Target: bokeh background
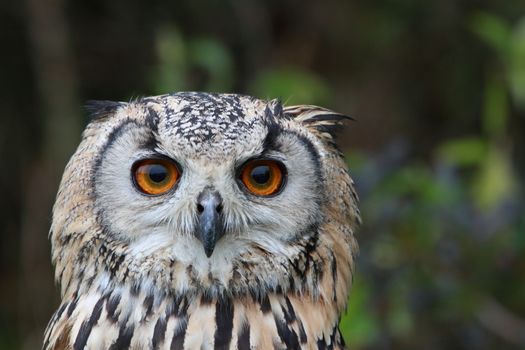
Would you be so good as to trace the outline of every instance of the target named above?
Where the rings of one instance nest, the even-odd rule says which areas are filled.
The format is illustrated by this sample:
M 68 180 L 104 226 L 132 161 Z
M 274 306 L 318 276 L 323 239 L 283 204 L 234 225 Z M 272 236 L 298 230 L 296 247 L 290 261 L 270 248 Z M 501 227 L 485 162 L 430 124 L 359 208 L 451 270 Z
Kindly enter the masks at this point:
M 63 167 L 77 144 L 87 116 L 81 105 L 88 99 L 128 100 L 142 96 L 182 90 L 198 90 L 248 93 L 264 98 L 280 98 L 287 103 L 319 104 L 355 117 L 339 138 L 361 198 L 363 225 L 357 235 L 361 250 L 348 309 L 340 327 L 351 349 L 525 349 L 525 2 L 521 0 L 383 0 L 371 1 L 153 0 L 149 1 L 99 0 L 2 0 L 0 7 L 0 191 L 0 349 L 38 349 L 44 327 L 59 300 L 53 281 L 47 233 L 51 218 L 51 208 Z

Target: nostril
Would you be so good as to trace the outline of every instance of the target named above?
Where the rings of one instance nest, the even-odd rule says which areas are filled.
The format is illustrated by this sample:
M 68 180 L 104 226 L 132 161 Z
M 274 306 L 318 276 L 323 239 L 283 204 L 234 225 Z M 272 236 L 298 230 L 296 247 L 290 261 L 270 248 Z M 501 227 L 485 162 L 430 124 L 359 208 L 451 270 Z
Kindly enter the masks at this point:
M 204 207 L 200 204 L 197 204 L 197 210 L 200 214 L 201 213 L 204 211 Z
M 223 209 L 223 205 L 221 204 L 219 204 L 216 208 L 217 213 L 221 214 L 219 213 L 221 213 Z

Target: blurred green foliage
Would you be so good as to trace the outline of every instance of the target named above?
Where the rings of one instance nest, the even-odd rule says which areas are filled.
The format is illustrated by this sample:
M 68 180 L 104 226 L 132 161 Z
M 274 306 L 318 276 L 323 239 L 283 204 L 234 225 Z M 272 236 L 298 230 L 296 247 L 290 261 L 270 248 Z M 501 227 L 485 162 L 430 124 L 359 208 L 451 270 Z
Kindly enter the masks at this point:
M 248 93 L 263 98 L 280 98 L 285 104 L 318 104 L 355 116 L 357 123 L 350 123 L 339 139 L 359 194 L 363 225 L 357 233 L 360 251 L 347 312 L 341 321 L 341 330 L 351 349 L 525 349 L 525 102 L 525 7 L 522 1 L 468 0 L 351 2 L 340 0 L 326 2 L 302 1 L 209 1 L 203 0 L 135 2 L 67 1 L 62 9 L 71 28 L 63 37 L 69 36 L 79 95 L 83 99 L 116 99 L 186 90 L 197 90 Z M 19 275 L 26 274 L 31 281 L 34 267 L 49 264 L 49 246 L 26 247 L 36 236 L 21 239 L 22 217 L 34 219 L 35 195 L 18 190 L 41 169 L 34 165 L 44 141 L 46 95 L 37 89 L 43 77 L 52 77 L 48 89 L 60 84 L 60 76 L 47 73 L 40 58 L 31 61 L 36 49 L 27 43 L 36 21 L 13 4 L 10 16 L 0 16 L 1 35 L 13 45 L 16 59 L 1 55 L 3 110 L 7 118 L 0 119 L 0 156 L 13 168 L 0 174 L 4 202 L 1 209 L 3 234 L 0 238 L 2 283 L 0 313 L 0 349 L 38 348 L 43 328 L 54 307 L 46 298 L 27 298 L 27 284 Z M 50 220 L 42 214 L 44 226 L 32 235 L 45 235 Z M 40 258 L 31 265 L 23 261 L 28 252 Z M 51 284 L 41 288 L 41 294 L 50 293 Z M 52 211 L 48 202 L 42 212 Z
M 477 135 L 445 140 L 435 147 L 434 161 L 428 163 L 412 160 L 403 164 L 404 158 L 387 161 L 355 152 L 349 155 L 349 167 L 362 188 L 363 231 L 374 234 L 373 238 L 361 240 L 362 255 L 349 304 L 349 311 L 343 319 L 341 327 L 346 339 L 357 348 L 420 348 L 421 344 L 435 344 L 431 348 L 449 348 L 450 339 L 456 338 L 461 348 L 493 349 L 503 346 L 525 348 L 524 323 L 518 315 L 525 315 L 525 286 L 520 277 L 525 271 L 525 200 L 523 182 L 513 165 L 508 122 L 511 103 L 524 109 L 525 84 L 524 57 L 524 16 L 514 28 L 498 17 L 485 13 L 473 14 L 470 25 L 473 31 L 494 50 L 501 65 L 487 68 L 483 109 L 483 131 Z M 501 338 L 494 341 L 484 332 L 494 333 Z M 388 165 L 397 164 L 393 169 Z
M 261 98 L 280 98 L 283 103 L 290 105 L 304 103 L 304 101 L 311 101 L 308 103 L 322 105 L 328 102 L 330 93 L 329 89 L 324 81 L 310 72 L 297 69 L 293 67 L 285 68 L 270 69 L 262 72 L 256 77 L 250 88 L 250 93 Z
M 219 42 L 210 38 L 183 38 L 177 29 L 173 27 L 163 28 L 158 31 L 156 46 L 159 61 L 152 74 L 152 89 L 153 93 L 161 94 L 167 91 L 186 91 L 190 90 L 219 91 L 231 91 L 235 77 L 232 58 L 228 50 Z M 312 104 L 326 104 L 329 100 L 330 90 L 324 81 L 311 72 L 290 66 L 272 68 L 259 72 L 253 79 L 248 88 L 248 93 L 266 99 L 279 98 L 286 104 L 295 104 L 307 101 Z
M 162 94 L 168 91 L 181 91 L 194 90 L 198 87 L 206 91 L 230 91 L 233 85 L 234 75 L 232 58 L 229 52 L 220 42 L 207 38 L 184 39 L 174 26 L 166 28 L 161 28 L 158 33 L 156 43 L 158 63 L 151 75 L 153 79 L 152 83 L 153 93 Z
M 484 96 L 482 108 L 483 130 L 477 134 L 444 140 L 435 147 L 432 161 L 426 162 L 422 159 L 409 159 L 407 149 L 401 144 L 392 144 L 387 148 L 397 150 L 390 160 L 389 150 L 377 156 L 355 151 L 348 154 L 350 168 L 362 196 L 363 232 L 358 234 L 362 249 L 347 312 L 340 323 L 343 335 L 354 349 L 401 348 L 419 348 L 431 343 L 437 348 L 444 348 L 455 337 L 457 343 L 469 348 L 491 348 L 505 344 L 518 347 L 525 346 L 518 336 L 505 338 L 485 317 L 493 317 L 496 324 L 505 314 L 484 315 L 487 304 L 500 303 L 504 308 L 525 314 L 525 285 L 516 278 L 525 269 L 525 226 L 523 188 L 513 165 L 508 140 L 510 102 L 523 108 L 525 92 L 523 19 L 513 27 L 501 18 L 482 12 L 471 15 L 469 26 L 474 34 L 494 51 L 496 63 L 486 68 Z M 192 89 L 186 77 L 179 77 L 177 72 L 187 72 L 198 66 L 210 77 L 205 89 L 213 91 L 231 89 L 231 59 L 224 48 L 210 40 L 197 39 L 184 41 L 171 29 L 161 33 L 159 44 L 160 65 L 156 86 L 158 91 Z M 267 98 L 279 97 L 289 104 L 304 102 L 322 104 L 330 103 L 331 90 L 322 79 L 308 71 L 291 66 L 269 68 L 258 73 L 252 81 L 248 92 Z M 378 21 L 382 24 L 369 34 L 390 42 L 400 28 L 387 21 Z M 510 284 L 502 288 L 502 282 Z
M 510 90 L 516 102 L 523 108 L 525 107 L 525 17 L 518 20 L 513 26 L 505 20 L 495 15 L 488 13 L 481 12 L 472 15 L 470 26 L 473 32 L 477 34 L 482 40 L 494 50 L 503 66 L 502 69 L 509 86 L 504 86 Z M 487 88 L 496 89 L 494 80 Z M 496 70 L 490 69 L 489 74 L 501 73 Z M 492 94 L 498 94 L 495 90 Z M 503 98 L 502 93 L 498 95 Z M 505 88 L 501 85 L 500 88 Z M 489 103 L 494 103 L 490 100 Z

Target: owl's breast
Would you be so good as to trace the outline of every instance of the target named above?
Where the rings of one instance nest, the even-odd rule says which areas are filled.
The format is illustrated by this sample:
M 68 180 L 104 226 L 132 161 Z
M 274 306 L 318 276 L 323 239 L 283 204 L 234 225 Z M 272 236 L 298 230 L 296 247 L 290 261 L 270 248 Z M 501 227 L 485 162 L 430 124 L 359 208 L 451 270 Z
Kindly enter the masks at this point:
M 139 349 L 310 349 L 325 348 L 344 349 L 344 343 L 338 329 L 338 314 L 331 304 L 321 299 L 315 301 L 305 296 L 271 294 L 258 299 L 253 297 L 237 298 L 217 298 L 211 299 L 202 294 L 191 296 L 156 296 L 130 290 L 120 290 L 105 294 L 96 293 L 64 301 L 51 320 L 46 333 L 45 349 L 124 349 L 128 348 Z

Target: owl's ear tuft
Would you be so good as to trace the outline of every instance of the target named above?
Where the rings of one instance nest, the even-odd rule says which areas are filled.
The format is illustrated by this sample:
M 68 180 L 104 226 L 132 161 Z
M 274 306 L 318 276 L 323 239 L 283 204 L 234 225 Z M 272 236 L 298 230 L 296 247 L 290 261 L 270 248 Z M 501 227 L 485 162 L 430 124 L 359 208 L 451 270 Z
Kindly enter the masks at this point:
M 356 120 L 349 116 L 331 111 L 321 107 L 309 105 L 299 105 L 297 106 L 284 107 L 284 114 L 314 130 L 320 133 L 321 135 L 332 139 L 335 135 L 342 127 L 345 120 Z
M 268 100 L 264 113 L 267 121 L 271 121 L 275 119 L 274 118 L 278 117 L 278 118 L 283 116 L 283 106 L 280 100 L 278 99 Z
M 283 106 L 282 102 L 278 99 L 274 99 L 269 102 L 269 106 L 271 106 L 272 112 L 274 116 L 279 116 L 283 114 Z
M 84 107 L 89 114 L 90 118 L 90 121 L 97 121 L 108 117 L 113 114 L 117 109 L 126 104 L 123 102 L 119 102 L 103 100 L 90 100 L 85 103 Z

